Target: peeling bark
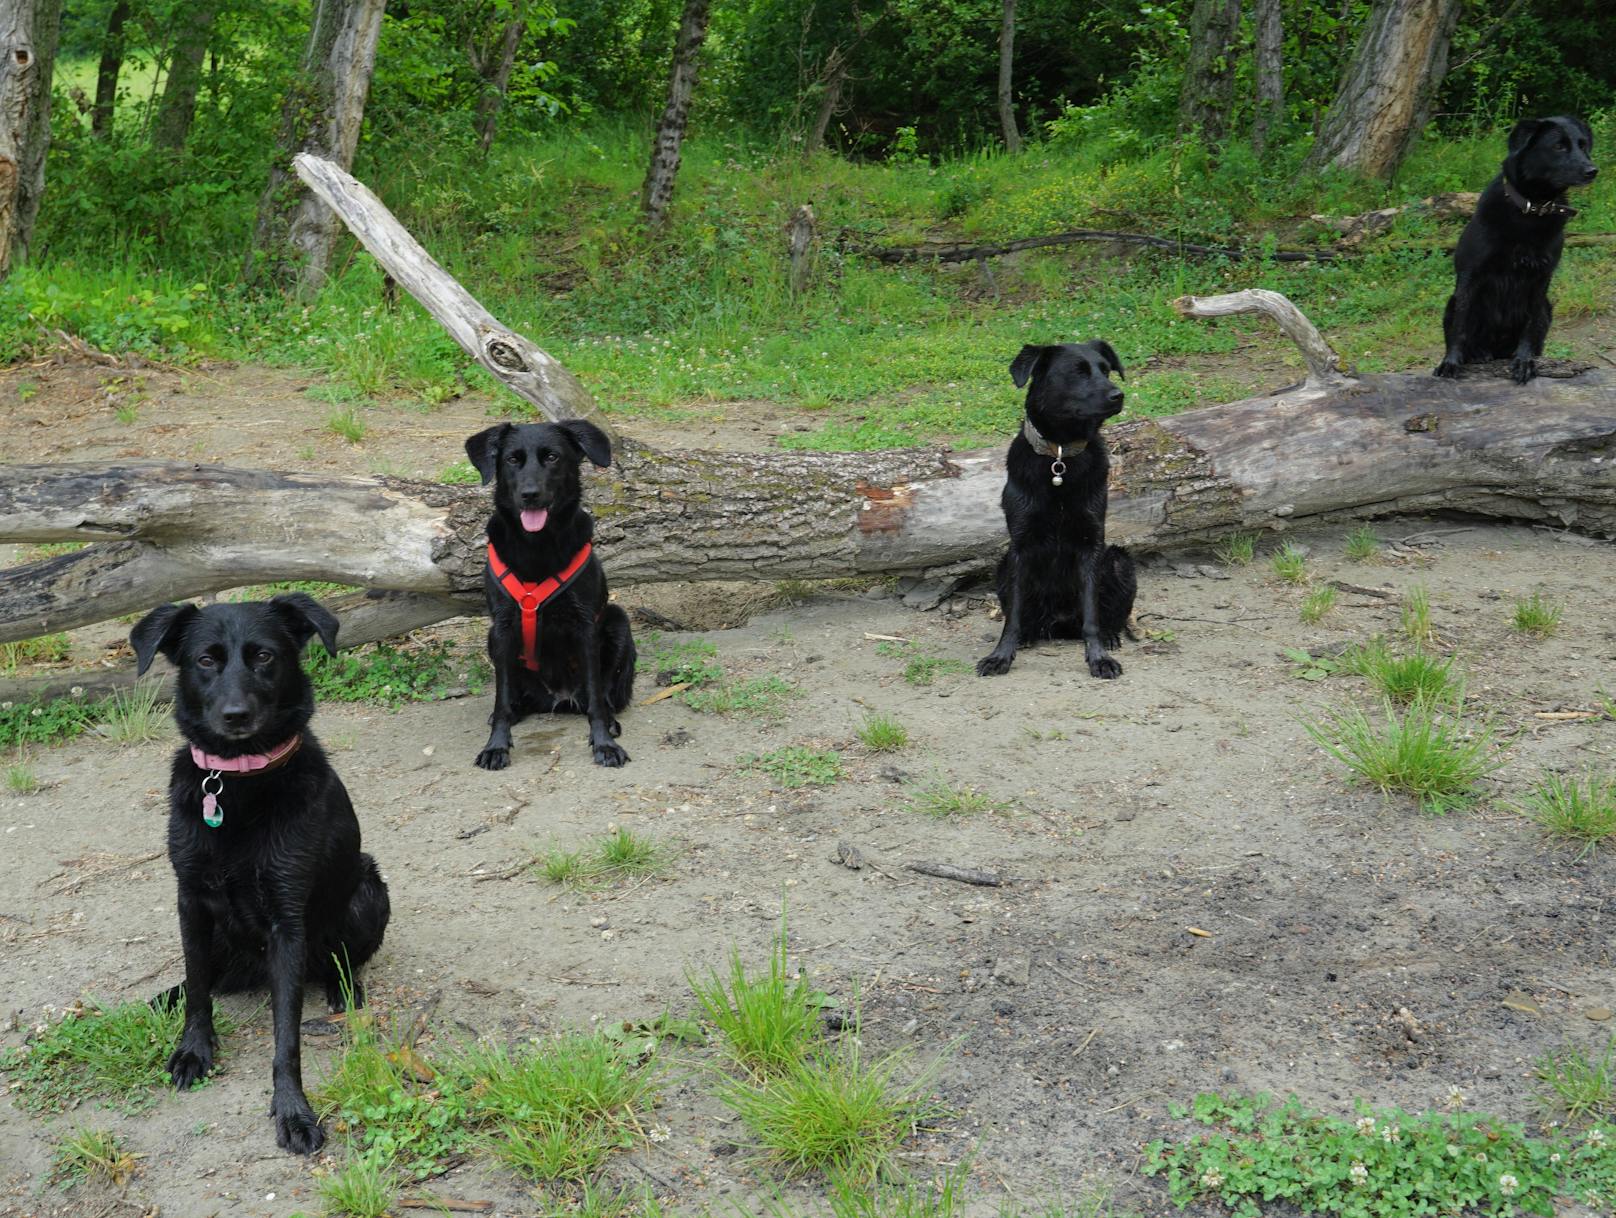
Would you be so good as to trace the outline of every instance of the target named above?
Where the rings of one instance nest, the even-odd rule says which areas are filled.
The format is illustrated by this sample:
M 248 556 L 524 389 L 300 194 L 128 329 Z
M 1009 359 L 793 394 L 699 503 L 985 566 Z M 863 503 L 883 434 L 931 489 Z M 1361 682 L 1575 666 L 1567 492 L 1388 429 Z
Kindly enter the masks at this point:
M 60 22 L 61 0 L 13 0 L 0 6 L 0 280 L 26 258 L 44 186 L 45 162 L 50 137 L 49 117 L 52 75 Z

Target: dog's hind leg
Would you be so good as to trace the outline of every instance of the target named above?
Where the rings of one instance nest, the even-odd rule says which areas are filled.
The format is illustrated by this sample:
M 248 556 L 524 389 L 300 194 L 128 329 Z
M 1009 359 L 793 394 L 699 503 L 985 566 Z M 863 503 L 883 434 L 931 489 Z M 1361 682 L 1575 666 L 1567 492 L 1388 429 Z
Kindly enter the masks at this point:
M 1004 623 L 1000 638 L 993 651 L 977 662 L 976 671 L 979 676 L 1002 675 L 1010 670 L 1022 636 L 1023 591 L 1020 587 L 1020 574 L 1014 550 L 1004 554 L 996 573 L 996 582 Z
M 363 1007 L 366 995 L 357 974 L 380 947 L 390 916 L 390 901 L 387 888 L 372 857 L 362 852 L 359 857 L 360 880 L 344 912 L 335 947 L 323 961 L 312 961 L 324 983 L 328 1006 L 333 1012 Z
M 1098 616 L 1101 644 L 1109 649 L 1119 647 L 1135 602 L 1137 587 L 1135 565 L 1129 552 L 1120 546 L 1109 545 L 1100 561 L 1099 570 Z
M 619 605 L 608 605 L 603 615 L 601 626 L 602 648 L 602 670 L 606 685 L 607 706 L 614 716 L 626 708 L 631 700 L 637 659 L 637 653 L 628 616 Z M 614 717 L 609 726 L 614 737 L 620 735 L 621 728 Z

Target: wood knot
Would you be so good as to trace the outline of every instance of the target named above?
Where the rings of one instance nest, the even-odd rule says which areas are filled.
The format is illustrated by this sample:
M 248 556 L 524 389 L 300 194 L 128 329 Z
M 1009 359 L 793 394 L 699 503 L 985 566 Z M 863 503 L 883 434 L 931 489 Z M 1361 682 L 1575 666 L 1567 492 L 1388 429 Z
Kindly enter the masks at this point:
M 501 339 L 495 338 L 486 342 L 485 350 L 490 360 L 501 368 L 511 372 L 521 372 L 528 371 L 528 367 L 521 355 L 514 346 Z

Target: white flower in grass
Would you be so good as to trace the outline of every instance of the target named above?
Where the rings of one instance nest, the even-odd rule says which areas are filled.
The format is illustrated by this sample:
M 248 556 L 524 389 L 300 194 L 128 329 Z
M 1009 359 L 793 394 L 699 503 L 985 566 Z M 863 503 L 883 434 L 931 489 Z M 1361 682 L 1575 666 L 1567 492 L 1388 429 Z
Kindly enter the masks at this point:
M 1549 1157 L 1550 1164 L 1559 1164 L 1562 1160 L 1562 1155 L 1558 1152 L 1553 1152 Z
M 1353 1161 L 1349 1174 L 1354 1187 L 1360 1187 L 1366 1184 L 1368 1179 L 1368 1170 L 1365 1164 L 1360 1161 Z
M 1450 1108 L 1458 1109 L 1463 1107 L 1468 1098 L 1457 1084 L 1450 1086 L 1447 1098 L 1447 1103 Z
M 1381 1135 L 1384 1141 L 1389 1144 L 1395 1144 L 1400 1142 L 1400 1127 L 1394 1124 L 1389 1126 L 1384 1127 L 1381 1131 Z
M 1519 1182 L 1514 1175 L 1506 1173 L 1500 1176 L 1498 1183 L 1499 1190 L 1503 1196 L 1508 1197 L 1513 1196 L 1517 1189 Z
M 1448 1143 L 1446 1148 L 1449 1155 L 1456 1158 L 1460 1156 L 1462 1152 L 1460 1147 L 1452 1143 Z
M 1206 1170 L 1202 1175 L 1200 1181 L 1203 1187 L 1209 1189 L 1216 1189 L 1222 1186 L 1223 1176 L 1216 1168 Z
M 649 1131 L 649 1139 L 654 1143 L 660 1143 L 668 1141 L 671 1137 L 671 1131 L 669 1127 L 665 1125 L 653 1125 Z
M 1606 1141 L 1604 1133 L 1602 1129 L 1598 1127 L 1591 1128 L 1587 1135 L 1587 1140 L 1590 1145 L 1594 1147 L 1602 1147 Z
M 1375 1119 L 1369 1116 L 1365 1116 L 1358 1119 L 1355 1123 L 1355 1127 L 1360 1134 L 1369 1135 L 1373 1135 L 1375 1131 L 1376 1125 Z

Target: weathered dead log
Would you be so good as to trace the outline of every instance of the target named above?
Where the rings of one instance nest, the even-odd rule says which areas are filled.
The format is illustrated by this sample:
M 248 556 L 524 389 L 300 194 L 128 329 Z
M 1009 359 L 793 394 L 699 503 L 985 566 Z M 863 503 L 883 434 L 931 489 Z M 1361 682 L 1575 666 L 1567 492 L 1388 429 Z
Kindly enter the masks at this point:
M 1150 548 L 1179 547 L 1243 527 L 1282 528 L 1301 521 L 1444 509 L 1552 523 L 1610 537 L 1616 527 L 1616 373 L 1591 370 L 1517 386 L 1497 376 L 1444 381 L 1421 374 L 1371 375 L 1114 427 L 1111 535 L 1117 542 Z M 0 642 L 83 625 L 171 599 L 253 582 L 309 578 L 436 597 L 473 593 L 481 578 L 485 491 L 400 480 L 280 474 L 180 464 L 0 466 L 0 541 L 96 540 L 88 549 L 0 573 Z M 616 584 L 666 580 L 826 578 L 897 573 L 944 575 L 984 569 L 1002 548 L 1002 450 L 961 454 L 922 450 L 848 454 L 661 452 L 628 442 L 611 470 L 593 475 L 589 492 L 600 550 Z
M 848 252 L 891 264 L 932 261 L 945 262 L 962 262 L 1000 256 L 1026 250 L 1084 243 L 1126 244 L 1166 250 L 1181 256 L 1244 258 L 1262 256 L 1280 262 L 1333 261 L 1338 256 L 1329 250 L 1284 250 L 1271 253 L 1235 247 L 1205 245 L 1157 235 L 1105 230 L 1074 229 L 1048 235 L 1017 239 L 999 244 L 970 245 L 961 243 L 935 242 L 917 246 L 886 247 L 861 244 L 854 234 L 845 234 L 842 247 Z

